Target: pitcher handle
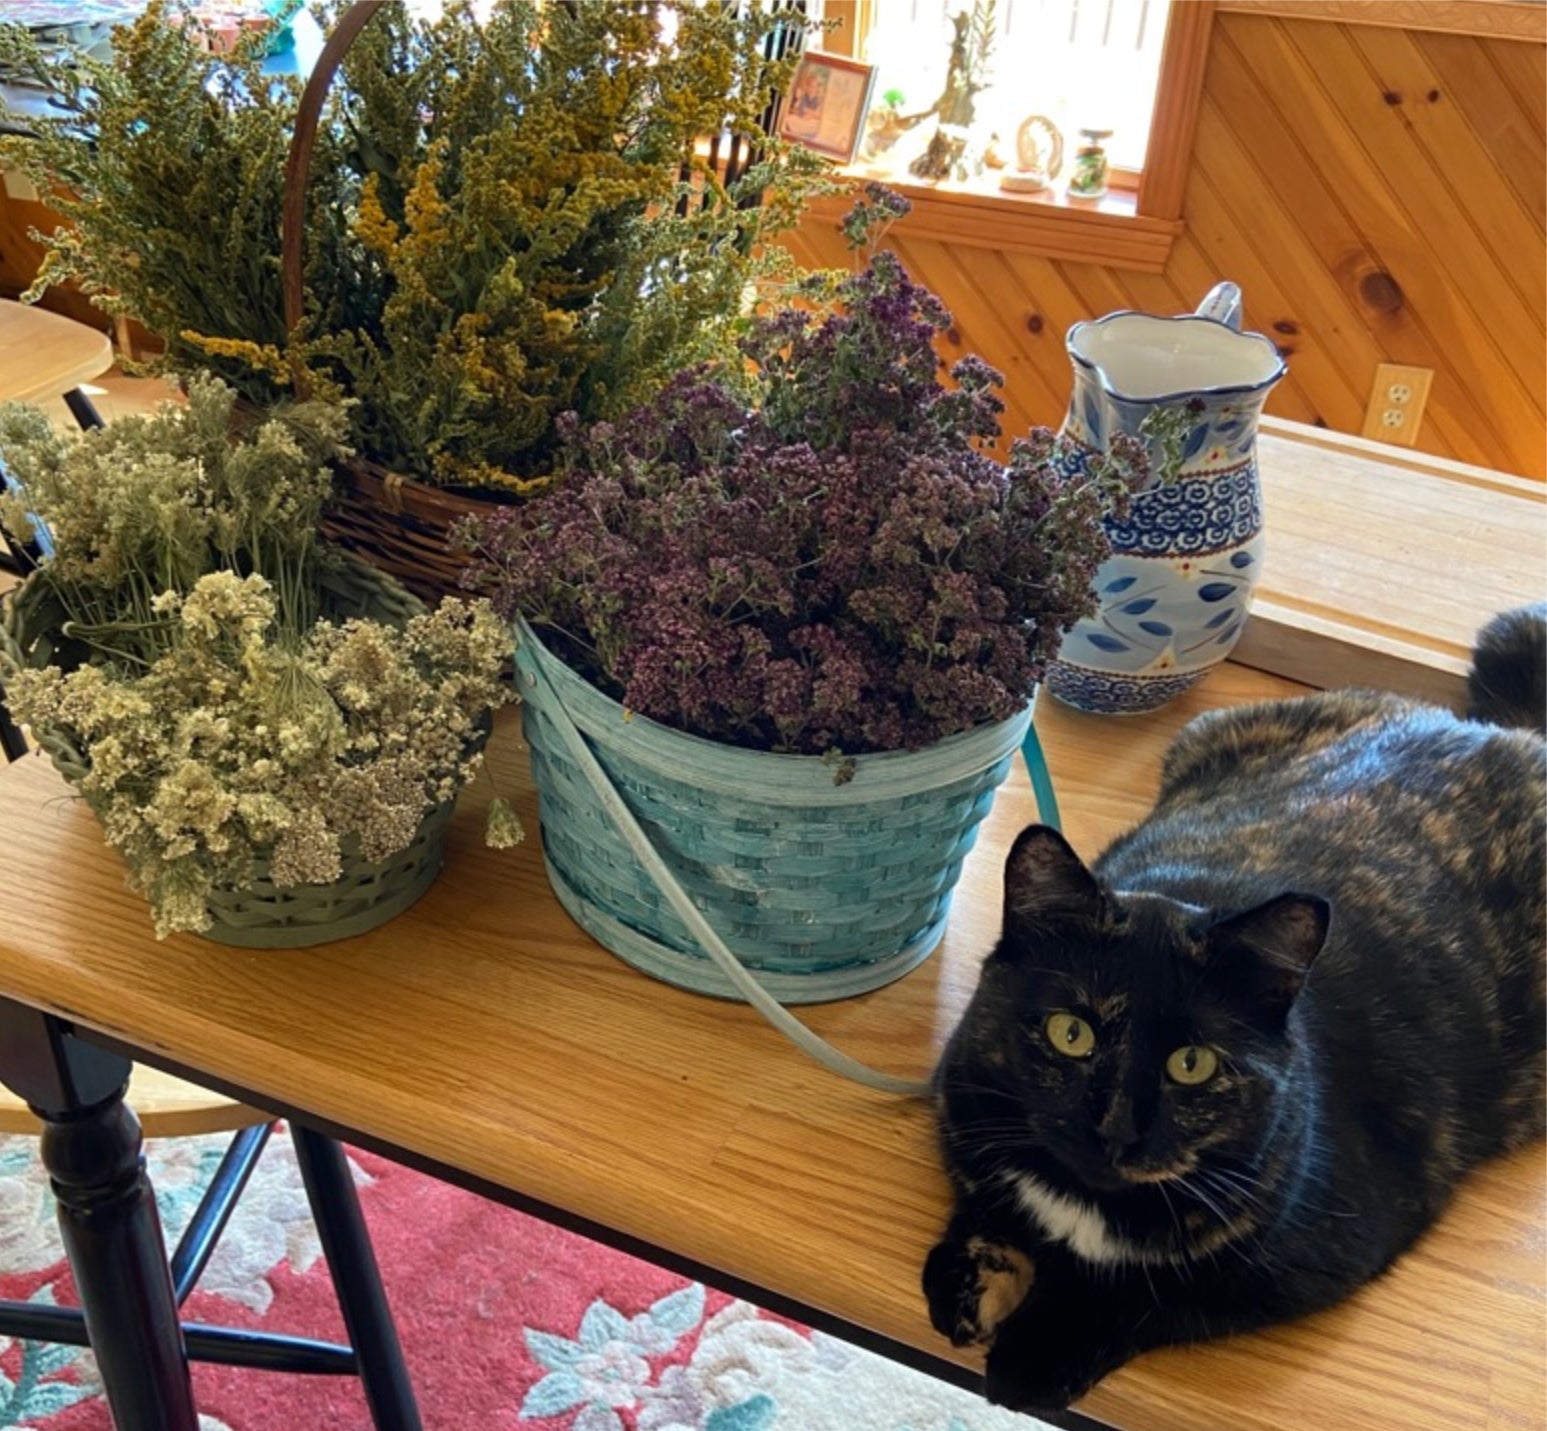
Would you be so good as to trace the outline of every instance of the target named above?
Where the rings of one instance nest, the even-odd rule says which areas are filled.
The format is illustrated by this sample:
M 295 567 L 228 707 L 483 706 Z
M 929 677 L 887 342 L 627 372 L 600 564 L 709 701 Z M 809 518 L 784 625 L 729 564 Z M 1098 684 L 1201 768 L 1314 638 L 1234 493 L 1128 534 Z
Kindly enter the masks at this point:
M 1235 282 L 1224 281 L 1215 285 L 1204 298 L 1195 311 L 1195 315 L 1219 322 L 1236 331 L 1240 330 L 1242 318 L 1241 290 Z

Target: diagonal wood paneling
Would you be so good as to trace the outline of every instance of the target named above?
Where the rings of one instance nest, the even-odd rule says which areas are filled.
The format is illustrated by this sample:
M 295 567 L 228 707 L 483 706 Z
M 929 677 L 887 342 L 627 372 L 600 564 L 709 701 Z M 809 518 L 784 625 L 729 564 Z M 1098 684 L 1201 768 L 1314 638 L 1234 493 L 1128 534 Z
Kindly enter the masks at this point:
M 1488 59 L 1518 105 L 1528 118 L 1528 132 L 1540 136 L 1547 124 L 1547 48 L 1537 45 L 1516 44 L 1488 46 L 1485 51 Z
M 1183 203 L 1184 228 L 1161 275 L 921 239 L 896 228 L 897 248 L 916 275 L 939 292 L 957 318 L 949 350 L 976 350 L 1007 373 L 1007 427 L 1059 420 L 1069 387 L 1063 336 L 1073 322 L 1124 306 L 1168 313 L 1190 309 L 1219 276 L 1243 284 L 1248 322 L 1283 345 L 1292 373 L 1268 405 L 1274 414 L 1354 433 L 1360 430 L 1377 363 L 1428 366 L 1436 373 L 1417 446 L 1435 455 L 1547 477 L 1547 47 L 1533 42 L 1226 11 L 1216 20 Z M 806 262 L 843 264 L 844 246 L 829 222 L 809 221 L 793 243 Z
M 1333 284 L 1334 296 L 1328 299 L 1325 282 L 1312 288 L 1320 316 L 1302 304 L 1302 348 L 1327 348 L 1338 362 L 1350 393 L 1362 414 L 1377 362 L 1394 361 L 1436 369 L 1437 381 L 1425 419 L 1424 442 L 1434 452 L 1488 465 L 1511 466 L 1508 447 L 1484 438 L 1492 429 L 1467 386 L 1446 370 L 1445 350 L 1432 340 L 1407 299 L 1391 288 L 1389 264 L 1368 238 L 1367 232 L 1404 233 L 1408 223 L 1384 184 L 1377 184 L 1358 154 L 1349 150 L 1341 122 L 1322 100 L 1314 71 L 1267 28 L 1273 22 L 1255 21 L 1259 28 L 1240 43 L 1227 30 L 1217 37 L 1210 65 L 1208 121 L 1200 138 L 1205 160 L 1224 173 L 1217 148 L 1240 138 L 1226 116 L 1250 112 L 1254 117 L 1248 144 L 1236 144 L 1236 162 L 1269 174 L 1256 190 L 1260 206 L 1277 216 L 1277 248 L 1307 260 Z M 1270 93 L 1258 77 L 1261 66 L 1277 63 L 1277 92 Z M 1320 396 L 1324 391 L 1292 356 L 1297 380 Z M 1357 433 L 1358 425 L 1324 415 L 1329 425 Z
M 1509 49 L 1544 55 L 1542 47 L 1523 45 L 1488 45 L 1470 36 L 1444 34 L 1427 34 L 1414 37 L 1436 75 L 1438 87 L 1460 110 L 1475 131 L 1494 174 L 1512 189 L 1525 215 L 1534 219 L 1539 228 L 1547 205 L 1547 165 L 1543 165 L 1539 114 L 1533 119 L 1547 85 L 1538 86 L 1535 106 L 1499 102 L 1500 75 L 1489 56 Z

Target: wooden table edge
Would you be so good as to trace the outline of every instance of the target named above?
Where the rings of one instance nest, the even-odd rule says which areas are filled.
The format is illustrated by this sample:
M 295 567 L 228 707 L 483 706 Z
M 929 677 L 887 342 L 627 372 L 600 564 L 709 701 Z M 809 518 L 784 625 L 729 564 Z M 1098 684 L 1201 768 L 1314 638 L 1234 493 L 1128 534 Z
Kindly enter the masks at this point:
M 930 1352 L 740 1276 L 502 1184 L 276 1096 L 208 1072 L 96 1024 L 84 1022 L 66 1008 L 56 1005 L 41 1010 L 59 1017 L 90 1043 L 208 1088 L 247 1105 L 304 1126 L 344 1144 L 360 1148 L 435 1179 L 691 1279 L 832 1336 L 872 1354 L 971 1393 L 981 1395 L 981 1370 L 972 1364 Z M 1114 1424 L 1071 1409 L 1038 1412 L 1035 1419 L 1061 1431 L 1113 1431 Z

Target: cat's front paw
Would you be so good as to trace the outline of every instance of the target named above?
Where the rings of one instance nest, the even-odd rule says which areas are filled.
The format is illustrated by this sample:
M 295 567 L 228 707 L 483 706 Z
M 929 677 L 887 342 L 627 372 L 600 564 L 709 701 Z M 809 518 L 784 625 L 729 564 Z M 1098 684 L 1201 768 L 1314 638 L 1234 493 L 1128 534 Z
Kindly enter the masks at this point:
M 934 1328 L 958 1347 L 991 1342 L 997 1329 L 1023 1301 L 1033 1282 L 1033 1264 L 1028 1256 L 1013 1246 L 979 1237 L 960 1239 L 947 1237 L 931 1251 L 924 1267 L 923 1284 Z
M 1122 1357 L 1116 1359 L 1044 1327 L 1042 1336 L 1028 1337 L 1019 1328 L 994 1342 L 986 1358 L 984 1396 L 992 1403 L 1020 1412 L 1030 1413 L 1064 1409 L 1087 1392 L 1103 1377 L 1121 1363 Z

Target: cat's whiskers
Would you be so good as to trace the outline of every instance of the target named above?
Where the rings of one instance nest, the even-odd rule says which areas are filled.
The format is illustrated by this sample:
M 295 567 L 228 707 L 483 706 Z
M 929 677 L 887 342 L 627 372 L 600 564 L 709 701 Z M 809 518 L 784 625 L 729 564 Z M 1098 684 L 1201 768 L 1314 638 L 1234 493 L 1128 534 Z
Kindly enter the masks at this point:
M 954 1138 L 960 1138 L 969 1134 L 999 1132 L 1015 1130 L 1025 1133 L 1030 1131 L 1025 1120 L 1007 1118 L 994 1120 L 978 1120 L 960 1123 L 952 1128 L 948 1135 Z
M 1013 1102 L 1018 1100 L 1016 1091 L 1001 1084 L 984 1083 L 951 1074 L 943 1076 L 939 1085 L 939 1091 L 946 1093 L 955 1092 L 969 1094 L 977 1094 L 1003 1101 Z
M 1182 1190 L 1188 1193 L 1223 1224 L 1228 1225 L 1233 1221 L 1232 1216 L 1216 1199 L 1224 1195 L 1220 1189 L 1212 1188 L 1200 1178 L 1195 1181 L 1192 1177 L 1184 1176 L 1175 1180 L 1176 1185 Z
M 1212 1188 L 1227 1198 L 1239 1199 L 1261 1210 L 1266 1205 L 1259 1194 L 1260 1184 L 1255 1180 L 1247 1179 L 1243 1180 L 1244 1176 L 1226 1168 L 1205 1165 L 1198 1169 L 1199 1176 Z
M 1032 1145 L 1009 1139 L 988 1139 L 974 1143 L 974 1151 L 985 1157 L 989 1157 L 1006 1154 L 1023 1154 L 1031 1149 Z
M 968 1124 L 951 1128 L 945 1135 L 946 1140 L 954 1146 L 970 1147 L 981 1140 L 1011 1138 L 1030 1144 L 1034 1143 L 1031 1131 L 1024 1122 L 1006 1120 L 1002 1122 Z
M 1262 1248 L 1252 1213 L 1244 1210 L 1233 1215 L 1224 1209 L 1216 1199 L 1221 1190 L 1215 1189 L 1211 1192 L 1189 1178 L 1175 1179 L 1175 1185 L 1190 1196 L 1217 1219 L 1219 1224 L 1212 1238 L 1200 1238 L 1190 1243 L 1190 1251 L 1195 1255 L 1202 1253 L 1214 1260 L 1218 1249 L 1228 1249 L 1249 1265 L 1254 1261 L 1238 1243 L 1248 1241 L 1261 1253 Z
M 1240 1196 L 1249 1197 L 1256 1207 L 1265 1213 L 1271 1210 L 1258 1193 L 1265 1193 L 1273 1189 L 1261 1176 L 1255 1177 L 1238 1169 L 1220 1166 L 1212 1166 L 1205 1170 L 1216 1176 L 1231 1179 L 1233 1192 Z M 1337 1209 L 1309 1199 L 1302 1193 L 1295 1196 L 1297 1205 L 1307 1211 L 1323 1216 L 1346 1218 L 1359 1217 L 1358 1210 L 1345 1208 Z
M 1192 1281 L 1192 1270 L 1185 1255 L 1188 1241 L 1185 1229 L 1164 1183 L 1155 1184 L 1161 1195 L 1172 1223 L 1176 1238 L 1176 1245 L 1179 1255 L 1173 1259 L 1172 1265 L 1178 1269 L 1187 1281 Z

